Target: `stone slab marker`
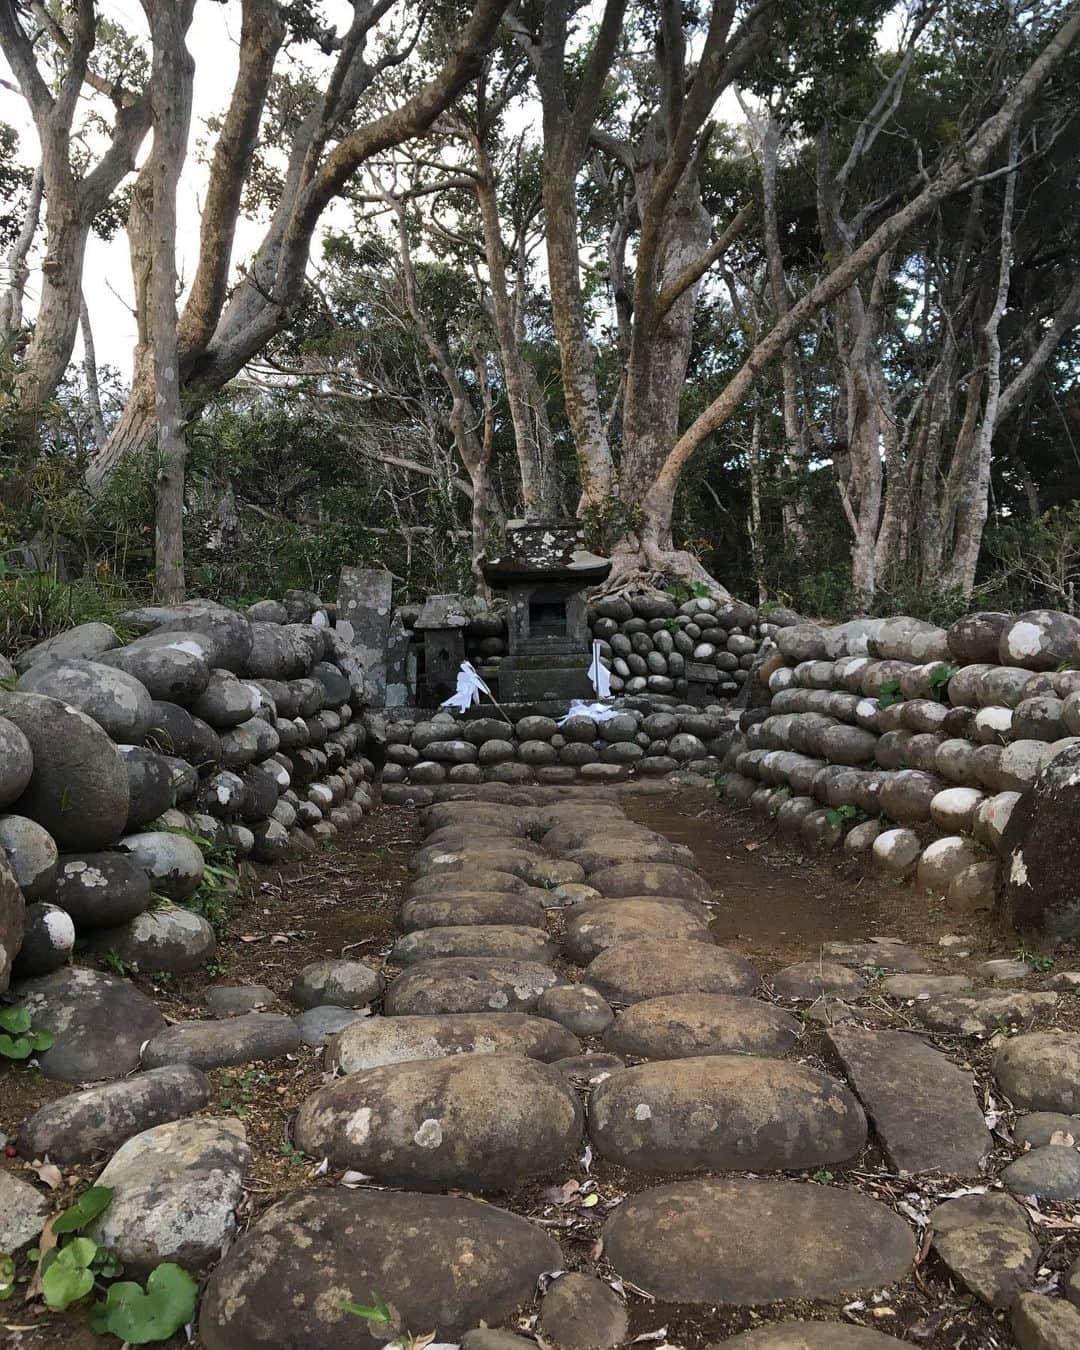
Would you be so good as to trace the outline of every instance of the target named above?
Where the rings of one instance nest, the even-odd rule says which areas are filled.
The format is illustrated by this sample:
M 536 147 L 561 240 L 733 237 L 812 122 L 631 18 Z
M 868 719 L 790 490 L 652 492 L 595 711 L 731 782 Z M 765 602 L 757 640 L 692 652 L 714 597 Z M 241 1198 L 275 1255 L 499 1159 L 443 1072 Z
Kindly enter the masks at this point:
M 393 575 L 387 570 L 343 567 L 339 582 L 337 631 L 361 650 L 374 707 L 385 707 L 387 686 L 387 644 L 391 620 Z
M 983 1158 L 994 1147 L 982 1113 L 976 1101 L 972 1074 L 952 1064 L 946 1057 L 912 1033 L 836 1028 L 827 1035 L 851 1084 L 870 1117 L 891 1165 L 900 1173 L 939 1170 L 965 1177 L 978 1176 Z

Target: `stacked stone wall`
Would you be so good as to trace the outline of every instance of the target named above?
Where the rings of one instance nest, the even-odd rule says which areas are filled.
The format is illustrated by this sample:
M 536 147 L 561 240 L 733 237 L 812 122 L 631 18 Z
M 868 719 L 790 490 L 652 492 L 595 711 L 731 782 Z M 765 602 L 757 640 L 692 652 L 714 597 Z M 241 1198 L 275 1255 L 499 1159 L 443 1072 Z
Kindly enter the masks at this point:
M 161 910 L 160 899 L 182 902 L 201 887 L 207 845 L 269 863 L 353 825 L 370 805 L 374 765 L 366 756 L 364 672 L 357 652 L 332 626 L 334 611 L 309 592 L 289 592 L 283 601 L 260 601 L 244 614 L 207 600 L 129 611 L 113 626 L 84 623 L 23 653 L 13 664 L 0 656 L 0 983 L 6 989 L 13 963 L 17 975 L 43 974 L 65 961 L 77 935 L 154 969 L 205 959 L 213 950 L 213 929 L 199 915 Z
M 773 629 L 755 671 L 755 694 L 767 701 L 744 712 L 724 762 L 723 796 L 776 819 L 781 832 L 808 847 L 840 847 L 853 854 L 870 853 L 876 867 L 896 877 L 912 877 L 960 908 L 988 906 L 994 900 L 1004 831 L 1017 801 L 1056 754 L 1080 742 L 1080 619 L 1041 609 L 1022 614 L 974 613 L 945 629 L 912 618 L 860 619 L 830 628 L 800 622 Z
M 386 762 L 383 772 L 383 799 L 391 803 L 427 804 L 434 800 L 433 791 L 445 785 L 473 785 L 486 782 L 515 786 L 527 784 L 616 783 L 633 776 L 662 777 L 682 772 L 710 778 L 719 772 L 738 718 L 722 707 L 654 709 L 648 701 L 628 699 L 614 717 L 602 722 L 581 714 L 560 723 L 560 718 L 516 709 L 477 708 L 463 718 L 444 711 L 433 714 L 401 709 L 379 727 L 386 741 Z

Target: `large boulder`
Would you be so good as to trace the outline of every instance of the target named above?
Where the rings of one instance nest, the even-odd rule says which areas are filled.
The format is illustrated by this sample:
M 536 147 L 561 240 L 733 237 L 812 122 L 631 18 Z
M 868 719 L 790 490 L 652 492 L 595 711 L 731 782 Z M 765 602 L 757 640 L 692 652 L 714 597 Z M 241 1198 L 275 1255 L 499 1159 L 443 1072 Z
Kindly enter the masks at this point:
M 1023 667 L 1030 670 L 1055 670 L 1065 665 L 1074 666 L 1080 659 L 1080 618 L 1053 610 L 1037 609 L 1019 614 L 1001 631 L 997 656 L 1003 665 Z
M 64 1165 L 89 1160 L 152 1127 L 197 1112 L 209 1102 L 212 1086 L 204 1074 L 189 1065 L 166 1066 L 77 1092 L 40 1106 L 19 1128 L 16 1144 L 21 1155 L 29 1159 L 47 1156 Z
M 391 1305 L 398 1333 L 435 1334 L 439 1341 L 456 1342 L 470 1327 L 503 1322 L 533 1298 L 540 1274 L 563 1266 L 560 1250 L 547 1233 L 518 1216 L 467 1197 L 321 1188 L 296 1191 L 263 1215 L 234 1246 L 210 1278 L 200 1309 L 199 1340 L 209 1350 L 386 1350 L 386 1331 L 343 1310 L 344 1302 L 369 1303 L 374 1289 Z
M 49 892 L 55 878 L 59 852 L 52 837 L 42 826 L 26 817 L 12 814 L 0 816 L 0 854 L 6 856 L 25 899 L 30 902 Z
M 143 638 L 128 646 L 111 651 L 100 659 L 102 664 L 116 668 L 134 678 L 144 686 L 153 700 L 161 700 L 187 707 L 202 694 L 209 681 L 210 669 L 203 650 L 193 650 L 181 640 L 176 642 L 157 642 Z
M 36 901 L 27 905 L 25 911 L 23 936 L 12 970 L 13 977 L 23 979 L 52 973 L 68 962 L 75 947 L 76 935 L 74 922 L 68 914 L 57 906 L 45 901 Z
M 575 1036 L 551 1020 L 526 1014 L 485 1012 L 423 1016 L 366 1017 L 351 1023 L 328 1039 L 327 1065 L 348 1074 L 389 1064 L 459 1055 L 496 1055 L 519 1054 L 548 1063 L 581 1053 L 581 1047 Z
M 543 992 L 560 981 L 555 970 L 543 963 L 502 958 L 448 957 L 424 962 L 408 969 L 392 981 L 386 989 L 385 1008 L 387 1015 L 486 1012 L 530 1012 Z
M 252 1012 L 223 1018 L 175 1023 L 150 1038 L 142 1048 L 141 1061 L 144 1067 L 153 1068 L 171 1064 L 189 1064 L 204 1070 L 280 1057 L 298 1049 L 301 1042 L 299 1031 L 292 1018 L 280 1014 Z
M 1013 800 L 998 850 L 1005 856 L 1000 904 L 1007 921 L 1020 930 L 1039 929 L 1052 938 L 1074 938 L 1080 935 L 1080 893 L 1075 882 L 1080 869 L 1080 832 L 1076 827 L 1080 805 L 1080 744 L 1065 749 L 1046 765 L 1031 788 Z
M 166 1028 L 166 1021 L 155 1005 L 127 980 L 75 965 L 39 978 L 21 981 L 14 990 L 30 1012 L 34 1028 L 51 1032 L 55 1038 L 51 1048 L 37 1055 L 44 1075 L 49 1078 L 78 1083 L 117 1078 L 137 1068 L 142 1044 Z
M 243 671 L 251 650 L 251 623 L 245 616 L 213 601 L 194 599 L 172 606 L 149 606 L 126 612 L 120 616 L 120 623 L 141 633 L 190 633 L 200 635 L 211 642 L 213 659 L 209 661 L 209 665 L 233 671 Z
M 129 835 L 141 829 L 159 817 L 173 805 L 175 790 L 172 765 L 167 757 L 151 749 L 127 745 L 119 747 L 128 774 L 129 788 L 129 809 L 125 829 Z
M 582 1111 L 577 1095 L 556 1070 L 524 1056 L 481 1056 L 469 1054 L 386 1065 L 353 1073 L 317 1091 L 300 1107 L 294 1131 L 298 1145 L 313 1156 L 329 1158 L 332 1166 L 361 1170 L 384 1184 L 420 1189 L 501 1190 L 525 1177 L 551 1170 L 564 1162 L 581 1141 Z
M 86 1229 L 86 1236 L 113 1251 L 133 1274 L 143 1275 L 164 1261 L 197 1270 L 219 1259 L 235 1230 L 235 1211 L 243 1197 L 242 1182 L 250 1156 L 244 1126 L 238 1119 L 200 1117 L 161 1123 L 126 1140 L 97 1179 L 97 1184 L 113 1188 L 113 1198 L 103 1214 Z
M 64 662 L 45 662 L 34 666 L 18 680 L 17 690 L 55 698 L 85 713 L 102 727 L 112 740 L 122 744 L 140 744 L 147 734 L 152 724 L 152 701 L 149 692 L 138 680 L 125 672 L 97 662 L 72 660 Z
M 619 1276 L 664 1302 L 756 1306 L 789 1299 L 818 1299 L 839 1303 L 843 1296 L 894 1284 L 909 1272 L 916 1256 L 909 1225 L 888 1207 L 856 1191 L 780 1180 L 706 1178 L 660 1186 L 629 1197 L 609 1217 L 603 1229 L 604 1255 Z
M 565 940 L 566 954 L 577 964 L 586 965 L 603 951 L 619 943 L 646 938 L 660 938 L 712 944 L 713 939 L 708 927 L 707 912 L 699 906 L 700 913 L 689 912 L 677 902 L 643 899 L 619 899 L 610 901 L 590 902 L 577 908 L 568 918 Z
M 145 974 L 164 972 L 170 975 L 185 974 L 202 968 L 213 958 L 217 947 L 214 929 L 206 919 L 190 910 L 171 906 L 161 906 L 138 916 L 130 922 L 118 927 L 99 930 L 94 936 L 94 946 L 100 950 L 110 950 Z
M 121 640 L 112 626 L 99 622 L 93 621 L 79 625 L 48 638 L 23 652 L 14 663 L 17 673 L 22 674 L 43 661 L 95 660 L 119 646 Z
M 584 980 L 611 1002 L 634 1003 L 666 995 L 696 993 L 751 994 L 758 984 L 758 974 L 740 953 L 698 942 L 675 939 L 639 939 L 620 943 L 603 951 L 585 969 Z
M 713 900 L 711 888 L 699 874 L 687 867 L 670 863 L 627 862 L 606 867 L 593 873 L 588 883 L 607 898 L 661 896 L 694 900 L 704 903 Z
M 353 1008 L 367 1007 L 383 992 L 384 982 L 379 972 L 361 962 L 341 959 L 324 959 L 305 966 L 295 977 L 291 991 L 291 999 L 302 1008 L 332 1005 Z
M 109 927 L 125 923 L 141 914 L 148 908 L 151 898 L 151 883 L 145 872 L 123 854 L 115 852 L 87 852 L 61 855 L 49 900 L 70 915 L 77 929 Z
M 12 965 L 21 946 L 25 924 L 25 901 L 12 870 L 4 855 L 0 852 L 0 993 L 7 989 L 10 980 Z
M 1023 1034 L 1004 1041 L 994 1058 L 993 1071 L 1001 1089 L 1015 1106 L 1028 1110 L 1080 1113 L 1080 1034 L 1064 1031 L 1049 1031 Z
M 801 1023 L 788 1013 L 760 1000 L 721 994 L 695 993 L 654 998 L 634 1004 L 620 1012 L 603 1037 L 607 1048 L 621 1054 L 652 1060 L 669 1060 L 693 1057 L 732 1054 L 781 1056 L 793 1047 L 802 1032 Z
M 594 1145 L 604 1157 L 634 1171 L 657 1174 L 734 1170 L 760 1171 L 820 1167 L 854 1158 L 866 1144 L 867 1127 L 864 1113 L 847 1086 L 817 1070 L 791 1063 L 747 1055 L 716 1055 L 647 1063 L 615 1073 L 597 1088 L 590 1101 L 589 1130 Z
M 558 954 L 558 945 L 543 928 L 520 925 L 486 925 L 466 924 L 417 930 L 399 937 L 390 952 L 389 959 L 394 964 L 408 966 L 443 957 L 492 957 L 544 962 L 549 962 Z
M 16 801 L 29 784 L 34 769 L 34 760 L 30 743 L 23 731 L 7 718 L 0 717 L 0 808 L 5 807 Z
M 421 898 L 405 901 L 399 913 L 399 925 L 406 933 L 423 929 L 472 924 L 481 925 L 520 925 L 535 928 L 543 924 L 544 909 L 541 903 L 529 895 L 493 892 L 473 892 L 463 891 L 439 898 Z
M 205 860 L 202 851 L 194 841 L 182 834 L 164 830 L 142 832 L 125 836 L 118 844 L 130 857 L 133 864 L 147 876 L 153 891 L 175 901 L 183 900 L 197 890 L 204 874 Z
M 129 811 L 128 775 L 122 757 L 101 726 L 86 714 L 60 700 L 33 693 L 0 694 L 0 714 L 21 729 L 33 751 L 33 776 L 14 806 L 16 813 L 29 816 L 48 830 L 61 850 L 104 848 L 120 837 Z

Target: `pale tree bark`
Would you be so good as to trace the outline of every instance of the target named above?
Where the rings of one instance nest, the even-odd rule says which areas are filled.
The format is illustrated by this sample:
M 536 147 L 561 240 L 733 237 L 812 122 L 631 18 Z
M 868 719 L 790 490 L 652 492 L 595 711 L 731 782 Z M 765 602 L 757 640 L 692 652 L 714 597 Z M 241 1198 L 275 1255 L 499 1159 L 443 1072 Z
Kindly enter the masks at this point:
M 104 441 L 106 433 L 100 395 L 100 389 L 96 356 L 90 313 L 84 295 L 80 303 L 80 328 L 83 345 L 83 370 L 87 393 L 87 401 L 90 414 L 95 446 L 101 445 Z
M 154 0 L 141 0 L 150 29 L 153 51 L 150 85 L 152 106 L 153 146 L 148 168 L 151 191 L 150 238 L 150 271 L 147 312 L 153 371 L 158 469 L 156 481 L 155 535 L 155 596 L 163 603 L 176 603 L 185 597 L 183 526 L 186 446 L 184 412 L 181 404 L 176 303 L 176 198 L 178 181 L 186 155 L 194 81 L 194 61 L 185 42 L 195 0 L 163 5 Z
M 0 341 L 9 342 L 24 326 L 23 308 L 26 288 L 30 273 L 28 257 L 39 224 L 43 185 L 42 169 L 39 164 L 34 172 L 21 228 L 9 251 L 6 262 L 8 277 L 7 287 L 0 296 Z
M 824 278 L 794 304 L 788 314 L 757 342 L 744 363 L 718 396 L 679 437 L 645 498 L 645 511 L 656 523 L 657 531 L 670 524 L 676 489 L 684 469 L 709 436 L 724 426 L 743 403 L 758 374 L 779 355 L 784 343 L 796 335 L 815 313 L 838 297 L 916 224 L 944 200 L 970 183 L 983 169 L 1016 120 L 1069 51 L 1080 33 L 1080 8 L 1074 7 L 1037 57 L 1013 85 L 1000 107 L 977 127 L 958 152 L 948 155 L 917 196 L 886 218 L 876 229 Z
M 41 30 L 30 36 L 22 24 L 26 10 L 14 0 L 0 0 L 0 45 L 29 108 L 39 140 L 45 204 L 45 255 L 41 267 L 41 293 L 32 336 L 15 383 L 21 408 L 30 413 L 51 399 L 69 363 L 78 329 L 85 248 L 93 220 L 134 165 L 134 158 L 150 124 L 149 95 L 109 84 L 93 73 L 88 65 L 96 43 L 97 17 L 93 0 L 77 0 L 71 7 L 71 33 L 66 32 L 43 4 L 28 6 Z M 84 85 L 109 96 L 114 108 L 113 124 L 105 150 L 89 169 L 77 164 L 72 156 L 74 118 Z M 57 85 L 38 59 L 37 41 L 49 41 L 64 59 L 63 72 Z
M 378 22 L 392 8 L 392 0 L 358 0 L 333 71 L 309 115 L 301 122 L 292 141 L 279 204 L 251 263 L 230 295 L 221 283 L 229 269 L 220 262 L 232 241 L 236 210 L 223 186 L 221 212 L 232 224 L 215 228 L 207 246 L 206 276 L 218 279 L 210 302 L 189 332 L 186 312 L 181 326 L 187 338 L 180 354 L 185 375 L 181 392 L 191 416 L 287 326 L 301 298 L 312 238 L 324 211 L 364 163 L 378 154 L 425 132 L 478 74 L 484 55 L 496 36 L 508 0 L 478 0 L 439 71 L 398 106 L 342 134 L 362 96 L 384 70 L 400 64 L 412 49 L 411 42 L 369 62 L 366 45 Z M 152 433 L 152 407 L 133 394 L 108 444 L 88 469 L 90 486 L 100 484 L 124 454 L 144 450 Z M 265 96 L 265 60 L 254 55 L 237 79 L 246 89 L 234 89 L 234 102 Z M 249 131 L 226 143 L 223 156 L 242 173 L 250 159 L 252 122 L 236 115 Z

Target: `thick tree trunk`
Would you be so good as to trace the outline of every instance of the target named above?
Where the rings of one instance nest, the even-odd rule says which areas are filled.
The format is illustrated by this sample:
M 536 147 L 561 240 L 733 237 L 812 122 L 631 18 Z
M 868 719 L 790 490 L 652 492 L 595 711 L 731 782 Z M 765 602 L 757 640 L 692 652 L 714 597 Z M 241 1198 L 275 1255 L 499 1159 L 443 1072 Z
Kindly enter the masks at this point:
M 183 522 L 186 450 L 185 423 L 180 392 L 176 299 L 176 189 L 186 154 L 194 78 L 194 63 L 185 41 L 191 17 L 192 0 L 176 6 L 158 6 L 154 0 L 143 0 L 153 45 L 151 81 L 154 139 L 149 170 L 152 193 L 150 230 L 151 266 L 148 297 L 148 317 L 154 381 L 155 417 L 159 466 L 156 487 L 155 536 L 155 594 L 162 603 L 175 603 L 185 598 Z

